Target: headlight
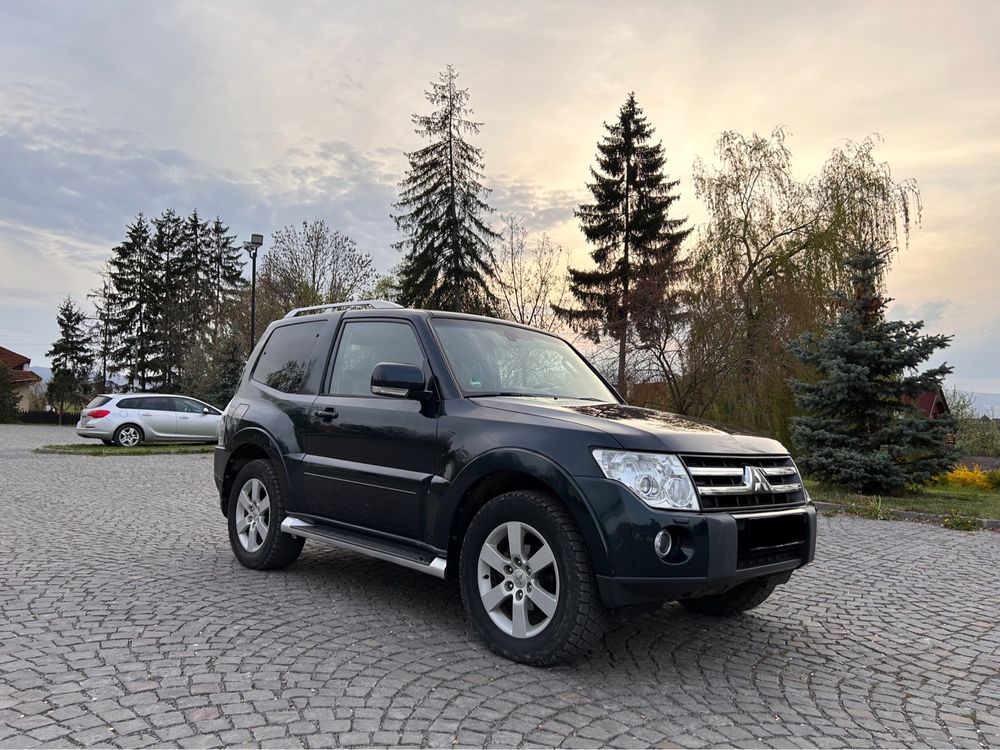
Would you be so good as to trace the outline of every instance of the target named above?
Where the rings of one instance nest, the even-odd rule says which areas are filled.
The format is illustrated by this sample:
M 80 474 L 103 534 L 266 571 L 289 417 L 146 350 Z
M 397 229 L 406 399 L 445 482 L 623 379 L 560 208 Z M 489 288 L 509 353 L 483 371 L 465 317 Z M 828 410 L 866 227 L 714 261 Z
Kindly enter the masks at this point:
M 676 455 L 595 449 L 592 455 L 606 477 L 620 482 L 630 489 L 649 506 L 662 509 L 696 510 L 700 509 L 695 489 L 680 459 Z

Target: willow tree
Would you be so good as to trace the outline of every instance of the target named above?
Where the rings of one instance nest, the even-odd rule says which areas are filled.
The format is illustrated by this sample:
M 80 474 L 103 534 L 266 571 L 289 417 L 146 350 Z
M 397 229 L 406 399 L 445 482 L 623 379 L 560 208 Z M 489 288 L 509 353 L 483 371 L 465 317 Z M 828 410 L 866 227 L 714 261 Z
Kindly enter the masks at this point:
M 793 404 L 786 380 L 801 373 L 801 365 L 787 352 L 788 343 L 832 320 L 834 295 L 850 290 L 849 258 L 863 236 L 868 244 L 885 247 L 889 259 L 907 242 L 912 225 L 919 219 L 919 194 L 913 181 L 896 182 L 888 165 L 875 159 L 875 138 L 843 145 L 833 151 L 816 177 L 802 182 L 794 177 L 786 130 L 777 127 L 768 137 L 725 132 L 717 143 L 718 166 L 710 167 L 700 160 L 695 163 L 694 189 L 710 215 L 692 255 L 694 292 L 703 308 L 724 319 L 737 333 L 730 348 L 718 355 L 729 360 L 714 366 L 720 380 L 710 388 L 715 400 L 703 410 L 716 418 L 736 422 L 785 437 Z M 707 346 L 696 338 L 692 346 Z
M 427 101 L 435 108 L 429 115 L 413 115 L 416 132 L 431 142 L 419 150 L 406 154 L 410 166 L 400 186 L 400 197 L 392 217 L 396 225 L 407 236 L 394 246 L 405 252 L 399 274 L 399 301 L 405 305 L 474 313 L 492 313 L 497 303 L 489 285 L 494 277 L 494 261 L 491 245 L 500 236 L 487 224 L 486 217 L 493 211 L 484 200 L 489 192 L 483 185 L 484 169 L 483 151 L 469 142 L 468 137 L 478 134 L 482 123 L 472 120 L 468 89 L 458 88 L 456 71 L 450 64 L 426 93 Z

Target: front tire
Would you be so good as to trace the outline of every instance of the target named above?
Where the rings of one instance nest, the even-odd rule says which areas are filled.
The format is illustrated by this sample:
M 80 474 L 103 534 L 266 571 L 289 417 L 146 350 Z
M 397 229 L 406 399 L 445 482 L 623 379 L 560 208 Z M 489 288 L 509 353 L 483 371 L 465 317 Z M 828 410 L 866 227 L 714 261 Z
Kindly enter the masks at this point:
M 503 656 L 522 663 L 541 666 L 570 661 L 588 652 L 600 640 L 606 627 L 607 613 L 600 599 L 584 541 L 566 508 L 550 494 L 537 491 L 512 491 L 492 499 L 475 515 L 466 532 L 460 559 L 460 580 L 463 602 L 473 628 L 490 649 Z
M 237 560 L 245 567 L 257 570 L 270 570 L 284 568 L 296 560 L 304 544 L 304 539 L 281 532 L 280 525 L 286 516 L 282 491 L 272 464 L 266 460 L 259 459 L 248 462 L 238 473 L 230 491 L 227 518 L 230 543 Z
M 141 428 L 133 424 L 126 424 L 118 427 L 114 433 L 112 440 L 113 444 L 119 447 L 136 447 L 140 445 L 144 438 L 144 434 Z
M 771 595 L 775 587 L 763 582 L 752 581 L 741 585 L 721 594 L 689 599 L 680 600 L 680 604 L 686 609 L 697 613 L 719 617 L 728 617 L 748 611 L 760 605 Z

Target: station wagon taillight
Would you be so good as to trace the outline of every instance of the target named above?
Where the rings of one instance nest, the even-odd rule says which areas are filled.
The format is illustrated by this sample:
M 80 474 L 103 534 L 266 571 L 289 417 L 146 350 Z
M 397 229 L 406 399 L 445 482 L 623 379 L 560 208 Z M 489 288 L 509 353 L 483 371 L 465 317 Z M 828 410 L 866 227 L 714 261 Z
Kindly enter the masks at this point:
M 104 409 L 94 409 L 87 412 L 87 416 L 97 419 L 102 418 L 110 414 L 110 410 Z

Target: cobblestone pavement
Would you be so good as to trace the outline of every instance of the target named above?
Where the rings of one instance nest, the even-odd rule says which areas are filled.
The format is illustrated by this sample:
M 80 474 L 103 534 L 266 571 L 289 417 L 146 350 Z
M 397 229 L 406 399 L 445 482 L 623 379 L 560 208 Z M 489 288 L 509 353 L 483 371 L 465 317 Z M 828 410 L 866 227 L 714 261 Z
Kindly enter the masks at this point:
M 822 518 L 817 560 L 753 613 L 725 621 L 690 614 L 675 606 L 617 624 L 590 658 L 572 667 L 540 670 L 504 661 L 481 646 L 465 623 L 456 584 L 310 543 L 296 565 L 273 574 L 246 571 L 233 560 L 215 501 L 209 456 L 94 457 L 30 454 L 30 446 L 73 439 L 68 429 L 0 425 L 0 747 L 119 745 L 312 747 L 334 745 L 529 746 L 1000 746 L 1000 593 L 1000 535 L 842 517 Z

